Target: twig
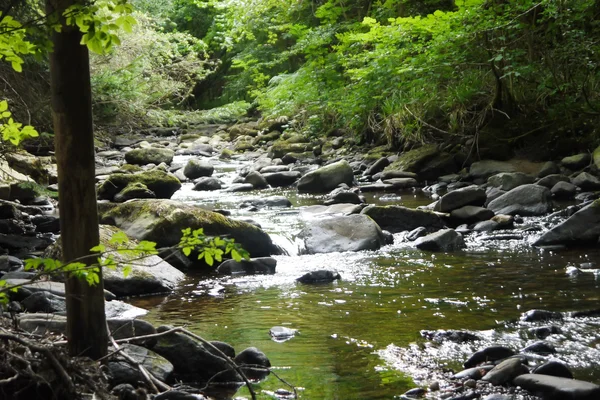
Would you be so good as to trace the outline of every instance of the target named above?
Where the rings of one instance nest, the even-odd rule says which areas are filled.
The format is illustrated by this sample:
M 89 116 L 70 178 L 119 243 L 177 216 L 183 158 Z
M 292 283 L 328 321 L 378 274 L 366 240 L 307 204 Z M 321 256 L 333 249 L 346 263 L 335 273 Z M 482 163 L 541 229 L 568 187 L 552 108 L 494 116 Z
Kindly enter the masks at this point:
M 181 333 L 185 334 L 199 341 L 207 346 L 223 358 L 223 360 L 241 376 L 249 391 L 252 399 L 256 400 L 256 395 L 248 379 L 238 365 L 234 362 L 226 355 L 223 352 L 206 340 L 183 328 L 178 327 L 159 333 L 140 336 L 116 340 L 114 341 L 117 343 L 128 343 L 131 341 L 143 340 L 161 337 L 168 335 L 168 334 Z
M 0 334 L 0 340 L 8 340 L 16 342 L 29 348 L 30 350 L 41 353 L 46 356 L 54 368 L 55 371 L 61 379 L 66 386 L 69 392 L 75 394 L 75 387 L 70 377 L 63 367 L 60 363 L 48 348 L 43 347 L 32 344 L 16 336 L 9 334 Z
M 443 130 L 432 125 L 426 122 L 411 112 L 411 110 L 405 105 L 404 107 L 408 113 L 420 122 L 426 126 L 439 132 L 442 133 L 446 134 L 451 135 L 450 132 Z

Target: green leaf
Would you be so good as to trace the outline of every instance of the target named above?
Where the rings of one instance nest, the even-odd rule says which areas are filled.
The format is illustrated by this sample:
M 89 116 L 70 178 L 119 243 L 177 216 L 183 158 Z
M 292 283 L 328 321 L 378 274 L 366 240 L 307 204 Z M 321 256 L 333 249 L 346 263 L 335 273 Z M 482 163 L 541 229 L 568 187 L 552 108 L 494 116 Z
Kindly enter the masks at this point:
M 127 278 L 130 274 L 132 271 L 132 266 L 130 265 L 126 265 L 123 269 L 123 274 L 124 278 Z
M 123 245 L 129 242 L 129 238 L 126 234 L 126 233 L 122 231 L 117 231 L 119 232 L 114 233 L 110 239 L 108 243 L 118 245 Z
M 104 253 L 106 251 L 106 247 L 104 245 L 100 244 L 96 246 L 95 246 L 90 249 L 91 252 L 100 253 Z

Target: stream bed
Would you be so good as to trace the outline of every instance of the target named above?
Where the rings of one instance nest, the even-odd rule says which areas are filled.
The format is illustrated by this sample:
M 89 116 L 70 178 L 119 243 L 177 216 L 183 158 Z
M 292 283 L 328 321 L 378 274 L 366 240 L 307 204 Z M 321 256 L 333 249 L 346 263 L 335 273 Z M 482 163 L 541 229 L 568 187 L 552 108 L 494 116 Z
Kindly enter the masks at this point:
M 296 190 L 266 190 L 242 193 L 212 192 L 194 192 L 188 182 L 172 199 L 209 208 L 229 210 L 234 218 L 256 220 L 289 255 L 277 257 L 277 274 L 225 277 L 206 272 L 188 273 L 186 281 L 172 295 L 135 298 L 129 301 L 150 311 L 144 318 L 156 325 L 181 325 L 207 339 L 229 342 L 239 351 L 251 346 L 257 347 L 269 357 L 275 373 L 298 389 L 300 399 L 393 399 L 416 385 L 426 385 L 437 379 L 426 366 L 458 370 L 468 354 L 490 343 L 503 344 L 518 350 L 537 340 L 527 329 L 540 325 L 519 322 L 520 313 L 538 308 L 556 311 L 576 311 L 600 308 L 600 282 L 592 271 L 574 277 L 567 274 L 567 267 L 599 268 L 600 249 L 553 252 L 535 248 L 529 245 L 538 232 L 524 234 L 523 239 L 485 241 L 480 237 L 466 237 L 467 248 L 453 253 L 435 253 L 418 251 L 402 240 L 402 234 L 395 234 L 395 243 L 376 251 L 298 255 L 300 245 L 295 235 L 316 216 L 301 211 L 308 206 L 322 203 L 323 197 L 298 194 Z M 567 362 L 578 379 L 600 382 L 600 318 L 566 318 L 560 324 L 563 333 L 546 339 L 558 349 L 552 358 Z M 419 331 L 439 329 L 469 330 L 482 338 L 477 343 L 430 345 Z M 367 193 L 367 204 L 395 204 L 413 207 L 430 203 L 431 199 L 420 192 L 407 191 L 399 193 Z M 293 207 L 250 211 L 238 208 L 245 200 L 282 194 L 292 202 Z M 330 284 L 306 285 L 295 282 L 302 274 L 319 269 L 337 270 L 343 279 Z M 238 169 L 249 163 L 241 161 L 224 162 L 214 159 L 216 177 L 230 184 Z M 255 387 L 263 399 L 279 388 L 290 389 L 275 377 L 271 376 Z M 269 331 L 275 325 L 299 330 L 298 334 L 287 342 L 277 342 L 271 339 Z M 177 157 L 175 162 L 184 163 L 187 157 Z M 249 397 L 244 388 L 237 396 Z

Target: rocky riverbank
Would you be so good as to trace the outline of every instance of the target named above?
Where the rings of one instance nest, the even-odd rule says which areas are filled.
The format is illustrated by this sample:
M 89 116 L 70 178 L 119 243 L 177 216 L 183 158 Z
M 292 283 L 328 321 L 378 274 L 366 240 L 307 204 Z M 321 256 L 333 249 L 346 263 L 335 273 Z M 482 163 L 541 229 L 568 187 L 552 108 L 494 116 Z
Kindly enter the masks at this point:
M 227 218 L 228 210 L 206 209 L 169 200 L 184 184 L 196 191 L 218 191 L 225 194 L 284 187 L 295 188 L 299 193 L 318 197 L 323 204 L 304 208 L 302 212 L 312 215 L 315 221 L 298 233 L 302 254 L 376 250 L 395 240 L 425 251 L 448 252 L 461 250 L 471 238 L 493 241 L 521 240 L 532 245 L 554 250 L 574 246 L 595 246 L 600 236 L 600 206 L 598 202 L 600 154 L 580 154 L 560 160 L 537 163 L 520 160 L 470 160 L 462 152 L 430 145 L 398 154 L 384 148 L 352 149 L 345 137 L 311 139 L 284 129 L 288 121 L 282 119 L 274 121 L 246 122 L 231 126 L 209 125 L 183 131 L 159 130 L 162 136 L 132 135 L 118 138 L 106 148 L 97 148 L 98 197 L 104 243 L 120 228 L 134 240 L 150 240 L 162 247 L 176 245 L 182 228 L 203 228 L 206 234 L 233 238 L 251 253 L 252 259 L 239 263 L 228 261 L 218 267 L 217 272 L 226 275 L 276 273 L 276 260 L 269 257 L 283 252 L 266 232 L 253 222 Z M 54 211 L 55 203 L 34 186 L 7 182 L 0 189 L 0 245 L 5 251 L 0 268 L 10 285 L 33 277 L 32 272 L 24 271 L 22 259 L 33 256 L 59 257 L 59 247 L 54 243 L 60 232 L 59 220 Z M 120 270 L 106 275 L 108 315 L 119 319 L 140 316 L 144 311 L 120 302 L 115 298 L 171 292 L 188 272 L 206 266 L 178 251 L 170 251 L 138 264 L 126 278 Z M 45 281 L 25 284 L 12 298 L 14 309 L 27 311 L 17 321 L 37 321 L 33 329 L 46 329 L 44 323 L 32 313 L 64 313 L 64 293 L 59 282 Z M 21 153 L 8 157 L 9 166 L 48 185 L 46 190 L 55 190 L 55 170 L 51 159 Z M 389 194 L 419 190 L 431 197 L 431 205 L 415 209 L 397 205 L 367 204 L 366 197 L 374 193 Z M 250 166 L 239 170 L 233 182 L 224 182 L 215 177 L 213 162 L 217 157 L 221 160 L 246 160 Z M 248 210 L 275 209 L 292 206 L 288 198 L 270 196 L 238 205 Z M 175 376 L 187 382 L 207 379 L 184 369 L 188 354 L 176 354 L 170 360 Z M 341 277 L 334 271 L 314 271 L 298 280 L 307 283 L 331 281 Z M 474 398 L 472 394 L 450 392 L 449 398 Z M 514 375 L 496 385 L 512 384 Z M 525 372 L 524 368 L 511 362 L 516 371 Z M 432 391 L 431 396 L 442 396 L 439 391 Z M 539 393 L 537 385 L 529 392 Z M 579 269 L 570 273 L 584 273 Z

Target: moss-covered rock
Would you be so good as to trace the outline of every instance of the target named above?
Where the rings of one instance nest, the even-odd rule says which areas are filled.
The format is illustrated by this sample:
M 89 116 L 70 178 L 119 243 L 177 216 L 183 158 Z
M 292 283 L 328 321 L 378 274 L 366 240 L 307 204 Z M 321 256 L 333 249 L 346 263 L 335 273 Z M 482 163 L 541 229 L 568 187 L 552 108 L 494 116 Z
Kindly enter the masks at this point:
M 328 192 L 334 189 L 343 182 L 349 186 L 353 184 L 354 177 L 352 168 L 345 159 L 310 172 L 303 176 L 298 183 L 298 191 L 310 193 L 321 193 Z
M 581 153 L 567 157 L 566 157 L 561 160 L 561 164 L 565 167 L 571 170 L 576 171 L 588 166 L 591 160 L 591 157 L 589 153 Z
M 403 153 L 399 156 L 397 160 L 388 166 L 385 170 L 394 170 L 414 172 L 419 172 L 420 168 L 437 155 L 439 151 L 437 145 L 433 144 L 429 144 Z
M 135 199 L 141 199 L 156 198 L 156 194 L 150 190 L 147 186 L 140 182 L 135 182 L 128 185 L 120 192 L 114 196 L 114 201 L 119 202 L 124 202 L 128 200 Z
M 599 169 L 600 169 L 600 146 L 599 146 L 594 150 L 593 155 L 593 162 L 595 166 Z
M 220 159 L 229 159 L 235 154 L 232 150 L 225 148 L 224 148 L 219 156 Z
M 130 164 L 142 165 L 153 164 L 157 164 L 164 163 L 169 164 L 172 162 L 174 155 L 174 151 L 170 149 L 154 147 L 146 148 L 135 149 L 130 151 L 125 154 L 125 160 Z
M 170 198 L 175 192 L 181 188 L 181 182 L 172 174 L 163 171 L 159 169 L 155 169 L 133 174 L 114 173 L 110 175 L 108 179 L 99 186 L 97 193 L 100 199 L 113 200 L 114 196 L 132 183 L 142 183 L 150 190 L 155 193 L 157 198 Z
M 309 143 L 300 143 L 290 142 L 283 140 L 282 142 L 281 140 L 275 142 L 271 148 L 270 153 L 270 158 L 282 158 L 285 154 L 292 153 L 301 153 L 311 151 L 313 146 Z
M 16 152 L 9 152 L 5 154 L 5 157 L 9 166 L 15 170 L 32 178 L 36 182 L 42 184 L 53 184 L 57 182 L 57 168 L 51 157 L 37 157 L 25 151 L 18 151 Z
M 160 248 L 178 244 L 182 234 L 182 229 L 189 228 L 194 229 L 203 228 L 206 235 L 215 236 L 226 236 L 234 239 L 244 247 L 254 257 L 262 257 L 280 253 L 279 249 L 273 244 L 268 234 L 258 227 L 249 223 L 230 219 L 220 214 L 198 207 L 168 200 L 133 200 L 108 210 L 101 218 L 103 222 L 115 225 L 122 229 L 130 236 L 139 240 L 148 240 L 156 242 Z

